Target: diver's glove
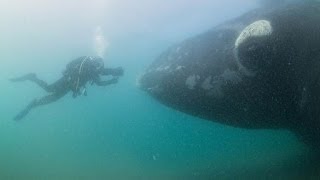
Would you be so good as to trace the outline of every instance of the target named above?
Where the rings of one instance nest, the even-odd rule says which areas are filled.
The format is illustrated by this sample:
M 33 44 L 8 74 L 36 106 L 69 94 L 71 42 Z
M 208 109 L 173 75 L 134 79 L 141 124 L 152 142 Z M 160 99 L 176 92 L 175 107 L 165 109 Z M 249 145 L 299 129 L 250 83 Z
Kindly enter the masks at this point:
M 112 75 L 115 76 L 123 76 L 124 72 L 124 71 L 122 67 L 116 67 L 118 68 L 114 68 L 112 71 Z

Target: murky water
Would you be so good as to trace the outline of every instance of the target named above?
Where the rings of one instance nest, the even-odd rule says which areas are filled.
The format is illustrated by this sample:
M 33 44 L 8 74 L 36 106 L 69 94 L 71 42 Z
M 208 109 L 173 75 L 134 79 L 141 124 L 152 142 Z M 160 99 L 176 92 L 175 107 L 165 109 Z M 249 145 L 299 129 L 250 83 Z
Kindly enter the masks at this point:
M 21 2 L 16 0 L 0 2 L 1 27 L 0 32 L 1 41 L 0 66 L 0 179 L 192 179 L 275 178 L 295 178 L 317 176 L 308 171 L 310 164 L 307 148 L 297 140 L 294 135 L 286 131 L 236 129 L 183 114 L 160 104 L 136 87 L 136 78 L 162 51 L 171 45 L 191 36 L 202 32 L 223 21 L 239 15 L 257 5 L 254 1 L 198 1 L 147 1 L 143 0 L 127 1 L 49 1 L 32 0 Z M 89 86 L 88 96 L 73 99 L 70 93 L 62 99 L 52 104 L 34 109 L 26 118 L 17 123 L 11 119 L 34 98 L 44 96 L 45 92 L 30 82 L 12 83 L 7 79 L 30 72 L 36 72 L 39 77 L 51 83 L 60 77 L 62 71 L 70 60 L 79 56 L 101 54 L 105 59 L 106 65 L 110 67 L 122 66 L 125 70 L 125 74 L 116 85 L 105 87 Z

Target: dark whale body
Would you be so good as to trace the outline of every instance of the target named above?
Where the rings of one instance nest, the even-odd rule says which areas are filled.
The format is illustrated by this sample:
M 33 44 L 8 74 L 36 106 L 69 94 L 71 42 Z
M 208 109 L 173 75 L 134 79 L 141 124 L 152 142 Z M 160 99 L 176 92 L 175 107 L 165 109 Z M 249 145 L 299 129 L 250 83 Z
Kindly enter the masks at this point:
M 291 130 L 297 134 L 299 138 L 309 145 L 320 148 L 320 3 L 301 3 L 272 8 L 257 9 L 235 19 L 222 24 L 204 33 L 173 46 L 159 56 L 151 65 L 141 77 L 139 83 L 141 88 L 161 102 L 180 111 L 199 117 L 213 121 L 237 127 L 255 129 L 269 128 L 276 129 L 282 128 Z

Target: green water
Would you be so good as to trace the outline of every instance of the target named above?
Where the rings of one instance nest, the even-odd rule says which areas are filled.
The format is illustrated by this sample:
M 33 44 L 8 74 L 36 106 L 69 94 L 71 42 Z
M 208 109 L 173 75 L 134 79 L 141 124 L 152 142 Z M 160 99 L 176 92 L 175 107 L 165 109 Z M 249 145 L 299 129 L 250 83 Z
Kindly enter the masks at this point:
M 98 179 L 110 178 L 115 179 L 179 179 L 187 177 L 192 179 L 212 177 L 233 177 L 232 174 L 250 174 L 260 170 L 266 175 L 286 165 L 288 159 L 301 157 L 305 152 L 304 146 L 298 142 L 291 133 L 283 131 L 250 131 L 228 127 L 192 117 L 165 107 L 148 96 L 135 87 L 133 76 L 135 72 L 127 72 L 125 77 L 116 85 L 104 88 L 90 87 L 88 97 L 82 97 L 74 99 L 69 95 L 57 102 L 34 110 L 22 121 L 16 122 L 11 118 L 30 101 L 35 97 L 45 94 L 40 89 L 29 83 L 12 84 L 2 79 L 2 89 L 0 133 L 0 176 L 6 179 Z
M 296 141 L 294 136 L 287 132 L 275 131 L 249 131 L 227 127 L 185 115 L 174 111 L 161 105 L 141 92 L 123 78 L 117 86 L 100 89 L 92 88 L 88 97 L 81 97 L 74 100 L 69 96 L 62 100 L 53 104 L 35 109 L 22 122 L 15 122 L 10 118 L 26 103 L 25 101 L 40 92 L 35 88 L 24 85 L 13 85 L 2 81 L 5 85 L 1 92 L 6 95 L 1 102 L 2 110 L 1 114 L 0 151 L 0 176 L 5 178 L 24 179 L 44 178 L 55 179 L 101 179 L 105 178 L 124 179 L 170 179 L 206 177 L 229 177 L 230 173 L 241 174 L 252 173 L 263 170 L 268 175 L 268 171 L 285 166 L 288 159 L 303 155 L 304 147 Z M 23 94 L 17 87 L 24 87 Z
M 33 6 L 27 3 L 20 4 L 16 1 L 3 1 L 9 3 L 2 7 L 1 16 L 5 17 L 1 28 L 0 79 L 0 179 L 221 179 L 271 177 L 303 177 L 305 173 L 304 164 L 308 162 L 307 149 L 289 131 L 259 130 L 246 130 L 229 127 L 197 118 L 178 112 L 159 103 L 137 88 L 136 79 L 143 71 L 165 48 L 190 36 L 201 32 L 221 21 L 238 15 L 253 6 L 246 4 L 242 10 L 235 11 L 235 7 L 224 10 L 232 12 L 225 17 L 220 15 L 223 11 L 212 12 L 208 6 L 209 0 L 193 8 L 192 0 L 183 8 L 178 7 L 161 11 L 156 15 L 150 9 L 132 18 L 135 14 L 124 15 L 129 9 L 146 10 L 149 1 L 137 1 L 136 7 L 124 6 L 125 0 L 113 6 L 121 9 L 112 9 L 113 16 L 103 13 L 103 8 L 96 12 L 89 11 L 92 4 L 82 1 L 80 6 L 77 1 L 63 2 L 47 2 L 50 6 L 43 4 Z M 95 54 L 92 45 L 93 31 L 98 25 L 102 27 L 105 35 L 110 43 L 105 56 L 107 67 L 123 66 L 125 74 L 118 84 L 103 88 L 93 86 L 88 88 L 88 96 L 73 99 L 70 93 L 62 99 L 52 104 L 34 109 L 26 118 L 18 123 L 11 119 L 34 98 L 44 96 L 45 92 L 30 82 L 10 83 L 7 79 L 29 72 L 36 72 L 40 78 L 52 82 L 61 76 L 61 72 L 70 60 L 79 56 Z M 167 2 L 153 1 L 161 7 L 172 4 Z M 186 5 L 181 1 L 176 1 L 173 5 L 178 6 Z M 191 20 L 190 9 L 196 16 Z M 139 2 L 147 5 L 142 7 L 138 6 Z M 111 1 L 94 1 L 107 3 Z M 31 4 L 40 2 L 33 0 Z M 59 3 L 65 5 L 61 9 Z M 144 17 L 150 13 L 149 19 Z M 220 8 L 212 6 L 215 10 Z M 117 15 L 123 15 L 117 19 Z

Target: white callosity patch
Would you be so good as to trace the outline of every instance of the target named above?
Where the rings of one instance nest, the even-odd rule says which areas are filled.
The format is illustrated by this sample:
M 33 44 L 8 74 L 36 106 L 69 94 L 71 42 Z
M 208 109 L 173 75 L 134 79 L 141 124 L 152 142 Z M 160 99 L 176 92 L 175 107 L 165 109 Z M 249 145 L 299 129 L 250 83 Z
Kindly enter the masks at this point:
M 213 85 L 211 84 L 212 76 L 208 76 L 203 82 L 201 86 L 204 90 L 209 90 L 213 88 Z
M 147 71 L 146 73 L 172 73 L 178 71 L 182 71 L 187 67 L 176 64 L 164 64 L 159 66 L 148 70 Z
M 231 71 L 230 69 L 226 69 L 221 76 L 225 82 L 226 81 L 231 82 L 231 83 L 236 84 L 238 83 L 242 80 L 240 76 L 239 77 L 235 71 Z
M 213 76 L 209 76 L 202 82 L 201 87 L 201 88 L 205 90 L 207 96 L 214 96 L 216 98 L 221 98 L 225 95 L 224 94 L 222 90 L 223 81 L 221 76 L 217 76 L 213 78 L 211 77 Z
M 149 92 L 159 94 L 163 92 L 163 88 L 158 85 L 152 87 L 150 87 L 147 89 Z
M 224 94 L 222 90 L 223 81 L 221 77 L 222 76 L 217 76 L 213 78 L 212 79 L 210 75 L 208 78 L 206 78 L 201 87 L 207 91 L 207 96 L 213 96 L 215 98 L 220 98 L 224 97 Z
M 239 54 L 238 50 L 239 46 L 249 39 L 253 37 L 258 37 L 269 36 L 273 33 L 273 29 L 270 22 L 266 20 L 258 20 L 244 28 L 238 37 L 235 42 L 235 47 L 234 52 L 236 60 L 237 63 L 240 69 L 245 75 L 250 76 L 254 76 L 255 74 L 256 73 L 252 72 L 242 65 L 239 58 Z
M 196 85 L 197 85 L 197 81 L 200 80 L 200 76 L 198 75 L 192 75 L 187 78 L 185 83 L 187 87 L 191 90 L 193 90 Z
M 212 77 L 211 75 L 209 76 L 202 82 L 201 87 L 202 89 L 206 90 L 210 90 L 214 88 L 214 85 L 219 84 L 226 84 L 224 83 L 229 82 L 233 84 L 237 84 L 242 81 L 241 77 L 239 77 L 237 73 L 234 71 L 229 70 L 231 69 L 226 69 L 222 74 L 213 78 Z
M 185 67 L 185 66 L 178 65 L 174 65 L 170 64 L 172 65 L 163 65 L 158 67 L 154 69 L 148 70 L 148 73 L 154 72 L 163 73 L 170 73 L 176 71 L 180 71 L 186 68 Z
M 175 70 L 179 71 L 180 70 L 181 70 L 186 67 L 182 66 L 178 65 L 180 66 L 177 66 Z
M 161 66 L 156 68 L 155 71 L 168 71 L 171 67 L 171 65 L 163 65 Z
M 224 85 L 228 83 L 237 84 L 241 82 L 242 80 L 235 71 L 229 70 L 231 69 L 226 69 L 221 75 L 215 76 L 210 75 L 202 82 L 201 87 L 204 91 L 205 90 L 207 95 L 209 96 L 213 96 L 216 98 L 220 98 L 224 97 L 224 94 L 222 89 Z
M 243 43 L 250 38 L 253 37 L 268 36 L 272 34 L 273 30 L 273 29 L 270 22 L 266 20 L 260 20 L 251 24 L 244 29 L 240 34 L 235 43 L 235 47 L 237 48 Z

